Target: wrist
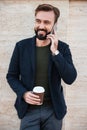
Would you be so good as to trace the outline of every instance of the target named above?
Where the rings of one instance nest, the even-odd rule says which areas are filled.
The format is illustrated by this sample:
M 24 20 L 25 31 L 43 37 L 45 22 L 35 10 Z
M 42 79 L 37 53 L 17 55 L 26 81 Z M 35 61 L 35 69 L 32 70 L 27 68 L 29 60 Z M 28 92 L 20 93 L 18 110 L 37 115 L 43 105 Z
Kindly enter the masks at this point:
M 51 54 L 56 55 L 60 54 L 59 53 L 59 52 L 60 51 L 56 50 Z

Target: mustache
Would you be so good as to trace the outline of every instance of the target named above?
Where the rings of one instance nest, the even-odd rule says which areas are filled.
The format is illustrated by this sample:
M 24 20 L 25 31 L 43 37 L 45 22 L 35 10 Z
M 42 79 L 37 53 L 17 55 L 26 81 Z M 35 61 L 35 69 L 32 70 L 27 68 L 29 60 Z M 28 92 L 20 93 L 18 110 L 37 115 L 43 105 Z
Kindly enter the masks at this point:
M 48 34 L 52 33 L 51 32 L 47 32 L 47 30 L 43 29 L 35 29 L 35 33 L 37 38 L 40 40 L 45 40 Z M 38 34 L 39 31 L 44 31 L 46 34 L 43 36 L 42 34 Z
M 37 31 L 45 31 L 47 34 L 47 30 L 43 29 L 37 29 Z

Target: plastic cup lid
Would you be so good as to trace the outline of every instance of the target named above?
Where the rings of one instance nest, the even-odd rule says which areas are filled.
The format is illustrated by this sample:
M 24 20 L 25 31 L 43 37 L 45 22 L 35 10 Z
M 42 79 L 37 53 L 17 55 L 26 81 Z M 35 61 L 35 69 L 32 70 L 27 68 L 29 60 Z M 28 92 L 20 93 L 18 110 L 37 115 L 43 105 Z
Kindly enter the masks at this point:
M 33 88 L 33 92 L 40 93 L 46 92 L 45 91 L 45 89 L 44 88 L 40 86 L 37 86 Z

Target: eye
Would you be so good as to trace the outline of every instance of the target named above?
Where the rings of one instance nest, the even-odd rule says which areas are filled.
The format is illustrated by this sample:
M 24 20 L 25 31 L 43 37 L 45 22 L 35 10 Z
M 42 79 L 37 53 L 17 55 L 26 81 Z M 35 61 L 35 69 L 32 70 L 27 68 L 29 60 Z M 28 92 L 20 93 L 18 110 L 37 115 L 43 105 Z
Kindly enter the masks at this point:
M 46 21 L 48 20 L 44 21 L 44 22 L 46 25 L 50 24 L 50 21 Z
M 38 19 L 36 19 L 35 22 L 39 24 L 42 22 Z

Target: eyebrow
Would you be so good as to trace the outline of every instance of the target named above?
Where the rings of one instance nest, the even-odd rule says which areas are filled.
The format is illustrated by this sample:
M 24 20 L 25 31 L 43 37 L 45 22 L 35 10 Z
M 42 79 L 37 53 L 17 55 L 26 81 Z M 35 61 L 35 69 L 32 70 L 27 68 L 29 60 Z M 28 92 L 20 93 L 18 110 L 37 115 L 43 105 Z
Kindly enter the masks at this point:
M 50 22 L 48 23 L 52 22 L 48 20 L 43 20 L 45 22 Z M 41 22 L 41 19 L 36 18 L 35 20 L 40 20 Z

